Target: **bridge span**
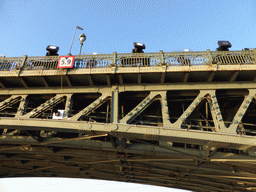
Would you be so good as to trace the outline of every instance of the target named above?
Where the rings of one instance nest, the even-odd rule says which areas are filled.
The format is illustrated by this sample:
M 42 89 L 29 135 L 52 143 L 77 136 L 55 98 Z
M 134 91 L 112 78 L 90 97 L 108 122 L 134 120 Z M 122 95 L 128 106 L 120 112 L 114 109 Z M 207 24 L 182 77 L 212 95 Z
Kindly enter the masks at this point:
M 119 54 L 83 55 L 75 56 L 73 69 L 57 69 L 59 56 L 0 58 L 0 174 L 1 178 L 12 177 L 59 177 L 99 179 L 147 184 L 198 191 L 256 191 L 256 54 L 256 50 L 232 51 L 172 52 Z

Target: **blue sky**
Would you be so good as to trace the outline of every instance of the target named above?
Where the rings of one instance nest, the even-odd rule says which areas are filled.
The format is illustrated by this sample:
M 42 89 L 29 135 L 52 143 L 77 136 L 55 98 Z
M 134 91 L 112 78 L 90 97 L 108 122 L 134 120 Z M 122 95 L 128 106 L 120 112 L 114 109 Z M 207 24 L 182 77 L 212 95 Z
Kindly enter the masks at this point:
M 146 0 L 142 1 L 132 0 L 71 0 L 0 0 L 0 55 L 4 55 L 8 57 L 28 55 L 29 56 L 41 56 L 46 54 L 46 45 L 55 45 L 60 47 L 59 54 L 66 55 L 69 51 L 75 28 L 77 25 L 85 29 L 83 31 L 77 30 L 71 53 L 78 56 L 80 44 L 78 40 L 80 33 L 85 33 L 87 39 L 84 44 L 82 52 L 100 52 L 104 54 L 108 54 L 113 52 L 122 53 L 130 53 L 133 48 L 133 42 L 143 42 L 146 46 L 145 52 L 157 52 L 162 49 L 165 53 L 180 49 L 191 49 L 194 51 L 200 51 L 208 49 L 212 50 L 216 49 L 218 40 L 229 40 L 232 45 L 231 50 L 240 50 L 244 47 L 255 47 L 254 37 L 256 30 L 256 1 L 252 0 L 172 0 Z
M 231 50 L 240 50 L 244 47 L 252 48 L 256 46 L 255 38 L 256 30 L 256 0 L 140 0 L 71 0 L 0 0 L 0 55 L 4 55 L 7 57 L 22 57 L 23 55 L 34 56 L 45 56 L 47 45 L 55 45 L 60 47 L 59 54 L 66 55 L 69 51 L 72 39 L 76 25 L 85 29 L 83 31 L 77 30 L 71 53 L 76 56 L 79 52 L 79 43 L 78 38 L 81 33 L 85 33 L 87 39 L 84 43 L 82 52 L 100 52 L 103 54 L 109 54 L 114 52 L 121 53 L 130 53 L 133 48 L 133 42 L 140 42 L 146 45 L 145 52 L 157 52 L 162 49 L 165 52 L 170 52 L 174 50 L 187 49 L 191 49 L 194 51 L 203 51 L 207 49 L 214 51 L 217 47 L 217 40 L 229 40 L 232 45 Z M 87 191 L 82 186 L 91 187 L 95 187 L 91 181 L 83 180 L 44 180 L 45 184 L 30 191 L 46 191 L 50 185 L 53 191 L 71 191 L 76 186 L 80 187 L 78 191 Z M 0 179 L 0 191 L 15 191 L 15 185 L 19 182 L 16 187 L 29 186 L 42 180 L 20 179 Z M 96 181 L 101 184 L 97 191 L 111 191 L 116 184 Z M 125 185 L 128 191 L 151 191 L 147 186 L 138 189 L 137 185 L 133 189 L 131 185 Z M 123 191 L 119 187 L 116 191 Z M 62 186 L 66 186 L 64 190 Z

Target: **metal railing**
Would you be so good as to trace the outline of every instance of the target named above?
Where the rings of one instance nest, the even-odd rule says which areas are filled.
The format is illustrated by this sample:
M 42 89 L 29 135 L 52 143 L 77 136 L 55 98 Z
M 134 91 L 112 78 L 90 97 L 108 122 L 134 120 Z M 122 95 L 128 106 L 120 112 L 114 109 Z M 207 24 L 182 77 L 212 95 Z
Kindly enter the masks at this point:
M 234 51 L 226 52 L 228 51 L 217 52 L 213 52 L 211 53 L 213 60 L 214 63 L 227 65 L 228 64 L 250 64 L 255 63 L 255 57 L 256 55 L 254 53 L 256 52 L 253 50 L 250 50 L 246 51 Z
M 22 69 L 25 70 L 46 70 L 57 69 L 57 66 L 59 58 L 58 56 L 45 56 L 41 57 L 28 57 L 25 62 Z
M 208 55 L 207 52 L 169 52 L 164 54 L 165 64 L 166 62 L 167 66 L 184 66 L 201 65 L 205 65 L 210 64 L 211 57 L 210 52 Z
M 113 60 L 113 54 L 100 54 L 98 55 L 83 55 L 75 56 L 75 59 L 74 63 L 73 68 L 78 69 L 78 68 L 82 69 L 87 68 L 104 68 L 109 67 L 114 63 Z
M 10 57 L 8 58 L 4 57 L 0 57 L 0 71 L 12 71 L 16 68 L 20 68 L 22 64 L 23 58 L 24 57 Z
M 160 51 L 157 53 L 122 53 L 118 54 L 115 52 L 112 54 L 83 55 L 75 56 L 75 59 L 73 67 L 75 69 L 100 68 L 115 67 L 152 67 L 164 65 L 169 66 L 186 66 L 209 65 L 213 64 L 222 65 L 231 65 L 235 64 L 239 65 L 244 64 L 256 64 L 256 49 L 252 50 L 240 51 L 213 51 L 207 50 L 203 52 L 166 52 Z M 58 61 L 60 56 L 53 56 L 31 57 L 23 56 L 25 57 L 0 57 L 0 71 L 11 71 L 15 69 L 24 70 L 48 70 L 57 69 Z
M 153 67 L 161 64 L 160 57 L 159 53 L 131 53 L 133 54 L 127 53 L 123 53 L 121 54 L 117 54 L 116 64 L 120 67 Z

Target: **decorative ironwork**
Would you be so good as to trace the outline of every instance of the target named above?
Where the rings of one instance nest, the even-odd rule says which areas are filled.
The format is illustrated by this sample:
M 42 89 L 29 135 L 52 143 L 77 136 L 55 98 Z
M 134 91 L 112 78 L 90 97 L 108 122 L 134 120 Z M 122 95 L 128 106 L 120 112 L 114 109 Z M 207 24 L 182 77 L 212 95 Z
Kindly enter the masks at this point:
M 74 69 L 99 68 L 104 68 L 113 66 L 116 64 L 117 67 L 151 67 L 160 66 L 161 64 L 165 64 L 168 66 L 190 66 L 207 65 L 216 64 L 221 65 L 236 64 L 254 64 L 256 60 L 255 50 L 248 50 L 244 51 L 216 51 L 194 52 L 166 52 L 164 53 L 160 51 L 159 53 L 135 53 L 105 54 L 87 55 L 83 55 L 75 56 Z M 23 70 L 43 70 L 56 69 L 58 61 L 59 56 L 45 56 L 43 57 L 27 57 Z M 0 70 L 5 71 L 9 71 L 22 67 L 22 58 L 17 58 L 13 57 L 9 58 L 1 57 L 0 60 Z

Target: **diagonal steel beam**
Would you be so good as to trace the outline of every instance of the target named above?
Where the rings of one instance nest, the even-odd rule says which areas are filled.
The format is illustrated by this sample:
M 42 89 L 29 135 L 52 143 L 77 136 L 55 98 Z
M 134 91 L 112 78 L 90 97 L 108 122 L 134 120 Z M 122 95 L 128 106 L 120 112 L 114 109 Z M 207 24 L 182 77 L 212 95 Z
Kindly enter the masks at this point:
M 43 83 L 45 86 L 45 87 L 49 88 L 49 86 L 45 78 L 43 76 L 41 77 L 40 77 L 43 82 Z
M 64 114 L 64 118 L 68 118 L 72 110 L 72 95 L 74 94 L 67 94 L 66 97 L 67 97 L 66 101 Z
M 188 79 L 189 75 L 189 72 L 188 72 L 184 73 L 184 75 L 183 82 L 186 83 Z
M 0 82 L 0 86 L 3 90 L 4 89 L 6 88 L 2 82 Z
M 67 83 L 69 87 L 73 87 L 72 86 L 71 82 L 68 76 L 66 74 L 65 78 Z
M 90 75 L 88 75 L 86 76 L 90 84 L 90 86 L 94 86 L 92 76 Z
M 228 128 L 229 129 L 225 129 L 224 132 L 229 133 L 235 134 L 238 132 L 236 131 L 238 126 L 247 110 L 253 98 L 256 98 L 256 90 L 254 89 L 249 89 L 249 95 L 247 96 L 245 96 L 244 100 L 241 105 L 236 114 L 232 122 Z
M 0 111 L 2 111 L 8 107 L 13 105 L 20 101 L 20 97 L 22 97 L 22 95 L 14 95 L 5 100 L 0 103 Z
M 207 82 L 212 82 L 213 79 L 215 74 L 215 71 L 212 71 L 207 80 Z
M 236 71 L 232 73 L 230 78 L 230 82 L 234 82 L 238 75 L 239 75 L 240 71 Z
M 38 117 L 41 113 L 45 111 L 51 107 L 55 106 L 56 105 L 62 101 L 63 97 L 65 97 L 65 95 L 63 94 L 59 94 L 49 100 L 42 104 L 38 107 L 34 109 L 30 112 L 22 116 L 24 118 L 33 118 Z
M 163 92 L 159 92 L 161 96 L 161 106 L 162 114 L 163 126 L 165 127 L 169 127 L 171 126 L 170 121 L 169 110 L 167 100 L 167 91 L 161 91 Z
M 159 92 L 156 92 L 152 91 L 147 97 L 132 110 L 122 119 L 121 118 L 120 123 L 128 123 L 132 121 L 134 119 L 150 105 L 154 100 L 154 99 L 158 94 L 159 96 Z
M 27 99 L 26 99 L 28 95 L 21 95 L 21 101 L 17 112 L 15 116 L 15 117 L 19 117 L 23 115 L 25 113 L 27 105 Z
M 172 124 L 170 123 L 172 125 L 176 128 L 181 128 L 182 123 L 186 120 L 195 109 L 200 103 L 204 98 L 204 96 L 208 94 L 209 90 L 201 90 L 199 94 L 186 110 L 184 112 L 175 123 Z
M 81 116 L 88 115 L 92 111 L 96 109 L 106 102 L 109 97 L 110 97 L 112 93 L 110 91 L 109 93 L 105 93 L 101 96 L 88 106 L 75 115 L 68 120 L 73 121 L 77 121 Z
M 225 126 L 222 115 L 220 109 L 217 99 L 216 95 L 215 90 L 211 90 L 213 91 L 209 91 L 209 97 L 207 97 L 207 98 L 209 105 L 212 116 L 214 123 L 215 127 L 215 131 L 220 132 L 224 131 L 225 130 Z
M 19 76 L 18 78 L 22 84 L 25 88 L 29 88 L 28 87 L 26 83 L 23 78 Z

